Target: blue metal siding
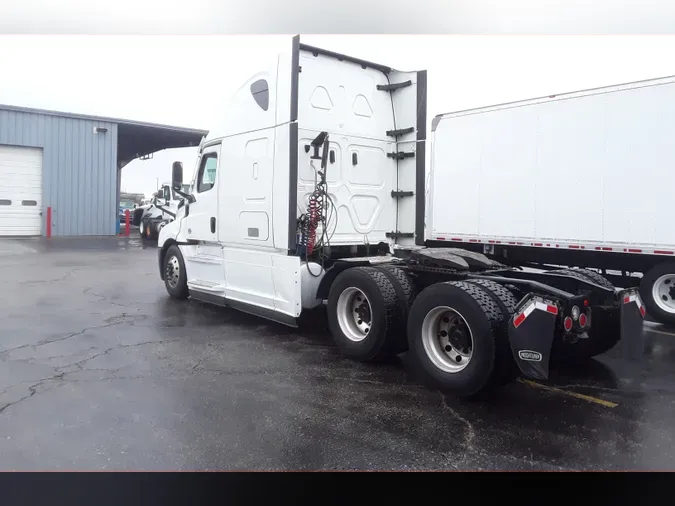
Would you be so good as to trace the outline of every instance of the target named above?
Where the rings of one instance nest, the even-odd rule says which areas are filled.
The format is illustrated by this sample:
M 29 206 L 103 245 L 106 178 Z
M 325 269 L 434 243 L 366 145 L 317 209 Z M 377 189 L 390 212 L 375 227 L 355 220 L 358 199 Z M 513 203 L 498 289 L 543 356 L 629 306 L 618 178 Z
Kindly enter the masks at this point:
M 53 216 L 52 234 L 61 236 L 78 235 L 115 235 L 117 215 L 117 124 L 108 122 L 15 111 L 0 109 L 0 144 L 43 148 L 43 217 L 46 217 L 46 209 L 51 205 Z M 108 128 L 106 133 L 93 134 L 94 127 Z M 46 230 L 43 222 L 43 236 Z

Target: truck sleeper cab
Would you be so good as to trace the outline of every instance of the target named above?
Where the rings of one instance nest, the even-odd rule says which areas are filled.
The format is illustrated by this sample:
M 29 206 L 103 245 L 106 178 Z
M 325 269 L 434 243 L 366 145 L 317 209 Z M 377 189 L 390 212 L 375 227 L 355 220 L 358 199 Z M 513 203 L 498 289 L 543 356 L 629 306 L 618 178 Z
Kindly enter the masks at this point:
M 270 68 L 253 76 L 235 94 L 220 124 L 202 141 L 190 195 L 180 191 L 184 172 L 181 163 L 174 163 L 172 186 L 183 198 L 173 221 L 160 228 L 158 243 L 159 270 L 169 295 L 180 300 L 188 297 L 252 313 L 293 326 L 303 312 L 325 304 L 331 333 L 342 354 L 360 361 L 376 360 L 410 350 L 421 370 L 433 384 L 470 398 L 513 379 L 519 372 L 533 378 L 547 378 L 551 356 L 590 357 L 612 347 L 621 335 L 633 355 L 637 355 L 642 303 L 635 290 L 619 291 L 585 271 L 524 273 L 463 249 L 425 247 L 426 72 L 404 72 L 303 44 L 296 35 L 290 51 L 279 55 Z M 591 326 L 596 319 L 608 325 Z

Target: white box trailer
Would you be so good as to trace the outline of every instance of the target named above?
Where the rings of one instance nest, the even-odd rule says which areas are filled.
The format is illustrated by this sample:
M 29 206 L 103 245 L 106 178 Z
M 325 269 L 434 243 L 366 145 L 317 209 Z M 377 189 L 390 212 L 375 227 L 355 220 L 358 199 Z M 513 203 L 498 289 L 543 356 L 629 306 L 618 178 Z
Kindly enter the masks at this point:
M 599 274 L 584 270 L 565 271 L 519 270 L 465 249 L 424 246 L 426 111 L 426 71 L 405 72 L 301 43 L 296 36 L 289 51 L 280 55 L 272 65 L 251 77 L 234 95 L 218 126 L 201 142 L 190 193 L 182 192 L 183 168 L 180 162 L 173 164 L 172 187 L 181 198 L 173 220 L 160 228 L 158 242 L 159 273 L 171 298 L 190 298 L 238 309 L 289 325 L 298 325 L 306 312 L 324 305 L 331 333 L 342 354 L 358 361 L 377 360 L 409 350 L 420 370 L 434 385 L 464 396 L 474 396 L 515 378 L 519 372 L 530 378 L 548 378 L 549 364 L 563 358 L 585 359 L 603 352 L 620 342 L 628 357 L 641 356 L 643 305 L 636 289 L 617 290 Z M 452 187 L 448 200 L 463 189 Z
M 669 77 L 439 115 L 432 122 L 433 139 L 427 236 L 429 241 L 477 250 L 505 263 L 589 267 L 624 273 L 624 279 L 609 278 L 621 286 L 634 286 L 640 280 L 628 277 L 631 273 L 642 273 L 641 292 L 651 315 L 663 323 L 675 323 L 675 226 L 672 206 L 675 182 L 675 78 Z

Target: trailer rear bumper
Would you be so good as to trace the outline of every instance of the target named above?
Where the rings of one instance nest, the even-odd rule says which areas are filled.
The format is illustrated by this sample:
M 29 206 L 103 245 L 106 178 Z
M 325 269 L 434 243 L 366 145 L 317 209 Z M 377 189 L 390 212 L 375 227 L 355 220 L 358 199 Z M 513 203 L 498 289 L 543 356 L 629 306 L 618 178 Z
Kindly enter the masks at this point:
M 562 322 L 559 305 L 555 302 L 536 295 L 528 295 L 521 302 L 508 324 L 508 335 L 513 356 L 522 374 L 528 378 L 544 380 L 548 379 L 551 354 L 555 337 L 563 332 L 557 328 Z M 643 327 L 645 308 L 636 288 L 616 291 L 616 302 L 619 307 L 621 349 L 623 358 L 631 360 L 638 360 L 642 357 L 644 348 Z

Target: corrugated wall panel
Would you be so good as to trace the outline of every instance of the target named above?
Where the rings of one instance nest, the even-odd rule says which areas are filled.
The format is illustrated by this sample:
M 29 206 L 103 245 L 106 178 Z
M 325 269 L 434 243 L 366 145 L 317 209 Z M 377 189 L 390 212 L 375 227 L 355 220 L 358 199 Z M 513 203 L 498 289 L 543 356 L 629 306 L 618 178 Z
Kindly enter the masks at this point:
M 113 123 L 69 118 L 42 114 L 0 110 L 0 144 L 43 148 L 43 216 L 46 216 L 46 208 L 51 206 L 53 214 L 52 235 L 114 235 L 116 231 L 117 209 L 117 125 Z M 106 133 L 93 134 L 96 126 L 108 129 Z M 46 226 L 43 222 L 43 235 Z

